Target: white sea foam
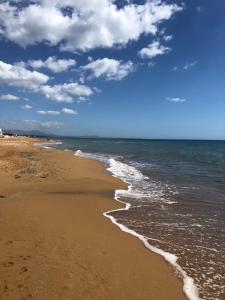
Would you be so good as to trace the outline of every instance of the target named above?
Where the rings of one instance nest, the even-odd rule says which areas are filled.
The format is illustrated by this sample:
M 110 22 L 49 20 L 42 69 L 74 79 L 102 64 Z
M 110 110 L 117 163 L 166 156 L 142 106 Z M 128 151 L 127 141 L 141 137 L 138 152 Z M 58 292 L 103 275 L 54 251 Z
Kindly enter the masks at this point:
M 128 165 L 124 163 L 118 161 L 113 158 L 110 158 L 109 161 L 110 166 L 108 169 L 113 175 L 122 179 L 126 182 L 128 178 L 132 178 L 132 180 L 138 181 L 143 180 L 149 178 L 147 177 L 146 177 L 139 171 L 134 167 Z
M 77 150 L 75 153 L 75 155 L 80 157 L 84 157 L 84 155 L 82 151 L 81 150 Z
M 80 150 L 75 152 L 75 155 L 83 157 L 90 158 L 102 161 L 109 164 L 109 166 L 107 169 L 113 176 L 118 178 L 122 180 L 129 185 L 127 190 L 116 190 L 114 195 L 115 200 L 125 205 L 125 207 L 118 209 L 105 212 L 103 215 L 111 220 L 111 222 L 117 226 L 123 231 L 136 237 L 143 242 L 146 248 L 164 257 L 164 259 L 168 262 L 174 267 L 176 271 L 183 281 L 183 290 L 187 297 L 191 300 L 201 300 L 198 294 L 198 290 L 195 284 L 193 279 L 185 272 L 177 262 L 178 257 L 175 255 L 158 248 L 150 244 L 148 240 L 152 239 L 139 234 L 135 231 L 130 229 L 126 226 L 118 222 L 111 214 L 112 213 L 120 211 L 125 211 L 131 209 L 131 204 L 120 200 L 124 197 L 129 198 L 137 198 L 137 199 L 155 196 L 155 194 L 148 190 L 148 192 L 139 190 L 135 190 L 133 186 L 136 182 L 145 182 L 148 177 L 144 176 L 141 172 L 134 167 L 126 164 L 122 162 L 118 161 L 114 158 L 110 158 L 97 154 L 85 153 Z M 173 204 L 175 201 L 170 201 L 163 198 L 163 192 L 158 191 L 162 200 L 168 204 Z
M 51 148 L 55 145 L 59 145 L 63 143 L 60 141 L 55 141 L 51 140 L 51 141 L 43 143 L 36 143 L 33 145 L 40 148 L 49 149 L 53 149 Z
M 106 163 L 108 163 L 109 159 L 110 158 L 105 155 L 97 154 L 96 154 L 84 152 L 80 150 L 77 150 L 75 153 L 75 155 L 81 157 L 88 158 L 100 161 Z
M 120 194 L 122 190 L 116 190 L 115 193 L 115 199 L 119 202 L 125 204 L 125 208 L 121 208 L 119 209 L 113 210 L 103 213 L 104 216 L 110 219 L 112 223 L 116 225 L 123 231 L 132 235 L 136 237 L 144 243 L 145 247 L 154 252 L 164 257 L 164 259 L 174 266 L 180 277 L 181 276 L 183 280 L 183 288 L 184 292 L 188 298 L 188 299 L 193 300 L 201 300 L 198 294 L 198 290 L 194 283 L 194 280 L 189 276 L 187 274 L 181 267 L 177 262 L 177 256 L 151 245 L 148 241 L 148 237 L 146 237 L 130 229 L 124 225 L 120 223 L 111 215 L 110 214 L 114 212 L 126 210 L 130 210 L 131 204 L 123 202 L 117 198 L 117 194 Z

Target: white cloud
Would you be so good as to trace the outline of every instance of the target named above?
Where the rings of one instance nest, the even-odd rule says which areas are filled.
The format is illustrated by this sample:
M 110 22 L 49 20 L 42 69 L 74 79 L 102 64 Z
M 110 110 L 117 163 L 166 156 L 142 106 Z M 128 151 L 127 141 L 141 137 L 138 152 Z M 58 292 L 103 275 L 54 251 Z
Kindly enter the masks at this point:
M 6 129 L 10 129 L 12 130 L 16 129 L 21 130 L 49 130 L 57 132 L 57 131 L 54 130 L 57 129 L 61 128 L 64 124 L 63 122 L 57 121 L 51 121 L 29 120 L 19 120 L 11 119 L 13 120 L 5 119 L 6 120 L 1 119 L 0 122 L 0 127 L 2 127 Z
M 32 107 L 33 106 L 27 104 L 23 106 L 21 106 L 22 109 L 27 110 L 31 109 Z
M 185 70 L 187 70 L 193 67 L 197 64 L 197 61 L 194 61 L 190 63 L 186 63 L 183 68 Z
M 11 94 L 8 94 L 4 95 L 0 95 L 0 100 L 13 101 L 15 101 L 21 99 L 17 96 Z
M 151 61 L 147 63 L 147 65 L 149 68 L 153 68 L 155 66 L 155 62 Z
M 182 70 L 182 69 L 186 71 L 191 68 L 197 65 L 198 62 L 196 61 L 194 61 L 190 63 L 186 63 L 184 66 L 177 68 L 179 67 L 175 66 L 173 67 L 173 71 L 175 71 Z
M 166 35 L 162 37 L 164 38 L 163 39 L 167 42 L 173 39 L 173 36 L 171 35 Z
M 147 46 L 149 47 L 143 48 L 138 52 L 141 58 L 151 58 L 156 57 L 156 56 L 165 54 L 171 51 L 171 49 L 162 45 L 160 45 L 159 41 L 153 41 L 152 43 Z
M 108 80 L 120 80 L 127 76 L 130 72 L 132 72 L 134 68 L 134 64 L 130 61 L 124 63 L 121 61 L 113 59 L 105 58 L 101 59 L 98 59 L 94 61 L 93 61 L 86 65 L 82 67 L 83 70 L 87 70 L 91 72 L 91 74 L 89 77 L 89 79 L 94 77 L 99 78 L 99 77 L 103 76 Z
M 83 75 L 83 73 L 78 80 L 81 84 L 84 84 L 85 83 L 85 79 Z
M 38 114 L 44 115 L 48 115 L 57 116 L 61 114 L 61 113 L 71 115 L 76 115 L 79 113 L 76 111 L 68 108 L 64 108 L 60 111 L 55 111 L 47 110 L 49 111 L 41 110 L 37 111 Z
M 60 112 L 58 111 L 50 111 L 52 110 L 46 111 L 41 110 L 37 111 L 38 114 L 45 115 L 52 115 L 57 116 L 55 115 L 60 115 Z
M 91 88 L 85 85 L 83 85 L 76 83 L 65 83 L 61 85 L 52 85 L 54 86 L 45 85 L 40 87 L 39 91 L 44 94 L 46 98 L 53 100 L 57 102 L 64 102 L 71 103 L 75 101 L 74 97 L 88 97 L 93 94 L 93 92 Z
M 76 65 L 76 61 L 73 59 L 57 59 L 57 57 L 51 57 L 51 56 L 46 60 L 45 61 L 39 60 L 30 60 L 28 61 L 28 65 L 35 69 L 44 68 L 50 69 L 52 72 L 57 73 L 62 72 L 68 70 L 71 66 L 75 66 Z
M 0 61 L 0 84 L 4 84 L 19 87 L 23 87 L 29 89 L 37 89 L 41 84 L 45 84 L 49 79 L 50 78 L 46 75 L 40 72 L 27 70 L 27 69 L 20 65 L 14 65 L 6 63 L 2 61 Z
M 70 51 L 82 50 L 83 51 L 99 47 L 112 47 L 118 45 L 125 45 L 130 41 L 134 41 L 138 40 L 141 34 L 151 34 L 155 35 L 161 22 L 170 19 L 174 13 L 180 11 L 182 8 L 175 4 L 169 4 L 164 1 L 154 0 L 150 1 L 146 0 L 140 5 L 128 2 L 124 2 L 123 6 L 118 8 L 114 0 L 51 0 L 37 0 L 31 2 L 27 1 L 25 5 L 14 5 L 10 2 L 4 2 L 0 4 L 0 34 L 7 39 L 16 43 L 24 47 L 37 43 L 44 42 L 50 45 L 60 45 L 60 49 Z
M 65 108 L 63 108 L 62 111 L 62 113 L 72 115 L 76 115 L 79 113 L 76 111 L 71 109 Z
M 175 97 L 168 97 L 165 99 L 171 102 L 177 103 L 181 102 L 185 102 L 187 100 L 185 98 Z
M 102 90 L 96 87 L 93 87 L 93 90 L 97 93 L 101 93 L 102 91 Z

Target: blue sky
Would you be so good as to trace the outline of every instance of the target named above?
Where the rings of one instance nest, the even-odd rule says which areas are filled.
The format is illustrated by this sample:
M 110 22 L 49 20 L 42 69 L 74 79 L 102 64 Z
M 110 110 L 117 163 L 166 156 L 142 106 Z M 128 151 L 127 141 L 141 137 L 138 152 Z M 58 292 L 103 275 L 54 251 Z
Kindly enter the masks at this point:
M 225 139 L 225 2 L 221 0 L 207 1 L 200 0 L 182 1 L 154 1 L 68 0 L 48 0 L 20 1 L 1 1 L 0 10 L 0 127 L 12 129 L 36 129 L 47 132 L 69 135 L 93 135 L 115 137 Z

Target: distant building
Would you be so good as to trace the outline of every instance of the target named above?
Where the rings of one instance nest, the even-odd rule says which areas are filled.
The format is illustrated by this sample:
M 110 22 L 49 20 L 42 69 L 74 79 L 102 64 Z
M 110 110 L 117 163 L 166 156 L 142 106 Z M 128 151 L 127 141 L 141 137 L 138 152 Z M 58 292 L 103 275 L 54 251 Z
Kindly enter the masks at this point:
M 2 129 L 0 127 L 0 138 L 3 138 L 4 137 Z

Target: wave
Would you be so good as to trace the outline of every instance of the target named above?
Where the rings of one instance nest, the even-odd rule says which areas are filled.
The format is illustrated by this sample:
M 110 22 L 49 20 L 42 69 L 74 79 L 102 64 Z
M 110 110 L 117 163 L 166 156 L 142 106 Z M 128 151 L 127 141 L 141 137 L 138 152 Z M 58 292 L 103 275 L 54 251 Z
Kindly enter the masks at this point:
M 183 290 L 187 297 L 191 300 L 200 300 L 198 293 L 198 290 L 194 283 L 194 279 L 187 275 L 187 274 L 181 267 L 177 262 L 178 257 L 174 254 L 170 253 L 151 245 L 148 241 L 150 238 L 147 237 L 137 233 L 136 231 L 130 229 L 124 225 L 120 223 L 112 216 L 109 214 L 111 213 L 119 211 L 129 210 L 131 206 L 131 204 L 123 202 L 124 201 L 118 200 L 116 196 L 118 189 L 115 193 L 115 199 L 119 202 L 125 204 L 125 208 L 118 209 L 105 212 L 103 215 L 111 220 L 112 223 L 116 225 L 123 231 L 136 237 L 140 240 L 142 241 L 146 248 L 157 254 L 163 256 L 165 260 L 171 264 L 182 278 L 183 280 Z
M 117 160 L 116 159 L 106 155 L 89 153 L 85 153 L 78 149 L 75 153 L 76 156 L 93 159 L 106 163 L 107 163 L 107 170 L 115 177 L 120 179 L 129 185 L 127 190 L 116 190 L 114 195 L 115 200 L 125 205 L 126 207 L 108 211 L 102 214 L 111 220 L 111 222 L 117 226 L 123 231 L 136 237 L 141 240 L 147 249 L 162 256 L 168 262 L 174 267 L 176 271 L 183 281 L 183 290 L 187 297 L 191 300 L 201 300 L 199 297 L 198 290 L 194 282 L 193 278 L 187 275 L 187 274 L 177 262 L 178 258 L 177 256 L 171 253 L 165 251 L 154 246 L 149 243 L 150 237 L 144 236 L 129 228 L 116 220 L 117 219 L 110 214 L 120 211 L 125 211 L 129 210 L 132 206 L 132 204 L 127 202 L 122 201 L 121 198 L 126 198 L 130 199 L 134 198 L 138 199 L 145 198 L 156 197 L 156 201 L 158 199 L 162 200 L 168 204 L 172 204 L 176 202 L 170 201 L 165 199 L 163 192 L 159 187 L 157 191 L 158 195 L 156 196 L 156 187 L 154 182 L 153 187 L 153 191 L 150 190 L 149 181 L 146 180 L 150 179 L 137 169 L 137 168 L 133 166 Z M 138 184 L 142 187 L 146 186 L 146 182 L 148 189 L 144 189 L 137 188 Z
M 41 148 L 47 149 L 51 149 L 56 145 L 61 145 L 62 143 L 63 142 L 59 141 L 50 140 L 50 141 L 43 143 L 35 143 L 34 146 Z
M 88 158 L 100 161 L 104 163 L 108 163 L 109 157 L 106 155 L 97 154 L 85 152 L 85 154 L 83 151 L 79 150 L 78 149 L 75 153 L 75 155 L 81 157 Z
M 90 153 L 77 150 L 75 153 L 76 156 L 93 159 L 102 162 L 106 165 L 108 171 L 115 177 L 119 178 L 128 184 L 129 186 L 128 190 L 120 191 L 122 197 L 130 198 L 135 199 L 148 199 L 148 202 L 160 201 L 168 204 L 172 204 L 177 203 L 173 200 L 169 200 L 166 195 L 171 194 L 172 196 L 175 192 L 167 185 L 163 185 L 159 182 L 154 181 L 149 179 L 149 177 L 144 175 L 142 172 L 137 169 L 137 163 L 130 162 L 130 164 L 125 163 L 118 160 L 121 159 L 122 161 L 122 157 L 117 156 L 113 158 L 111 155 L 95 153 Z

